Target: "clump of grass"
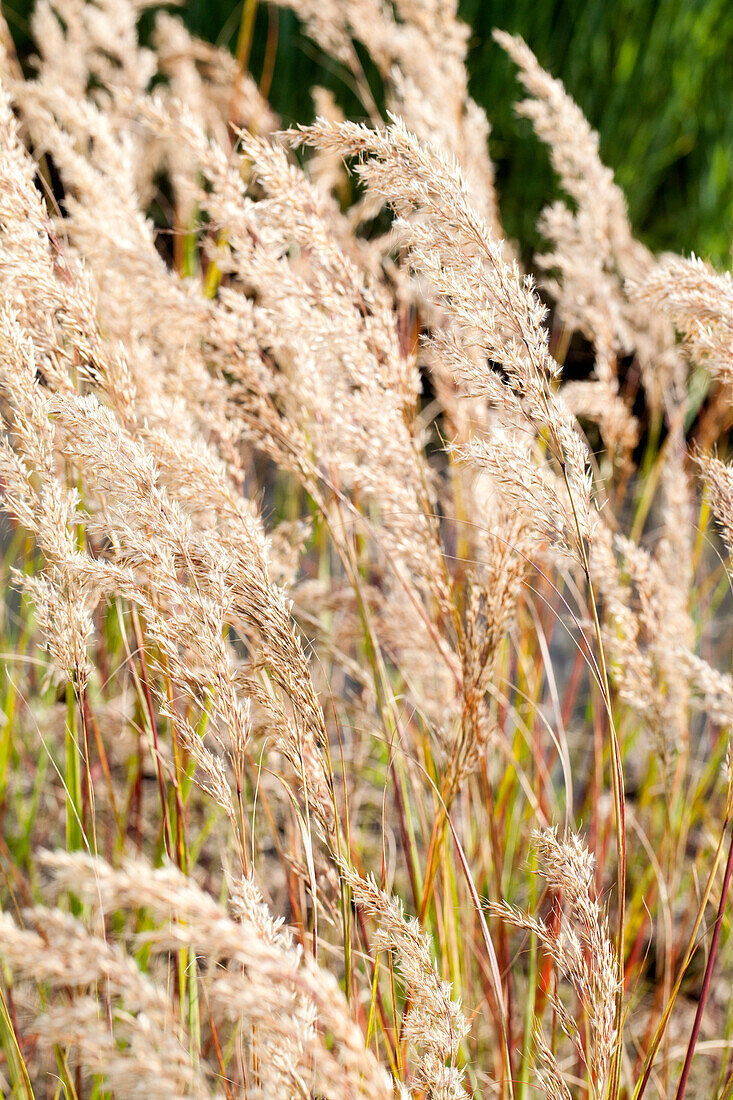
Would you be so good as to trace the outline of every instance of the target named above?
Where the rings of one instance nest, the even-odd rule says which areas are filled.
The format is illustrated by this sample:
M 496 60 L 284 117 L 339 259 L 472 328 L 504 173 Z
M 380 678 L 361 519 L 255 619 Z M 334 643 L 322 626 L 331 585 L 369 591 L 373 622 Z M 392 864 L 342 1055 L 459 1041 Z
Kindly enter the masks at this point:
M 727 904 L 733 860 L 729 619 L 733 476 L 725 460 L 730 374 L 730 281 L 699 262 L 655 257 L 633 239 L 622 193 L 598 157 L 598 135 L 521 41 L 498 33 L 530 96 L 521 107 L 548 148 L 568 201 L 545 211 L 539 288 L 503 236 L 487 146 L 488 122 L 466 93 L 466 31 L 450 7 L 294 4 L 312 34 L 350 73 L 371 122 L 351 122 L 322 94 L 323 118 L 285 134 L 244 65 L 248 17 L 235 60 L 193 39 L 174 16 L 158 14 L 151 48 L 140 44 L 133 0 L 39 0 L 33 20 L 40 61 L 27 78 L 7 55 L 0 66 L 0 378 L 5 670 L 0 731 L 1 921 L 0 1075 L 7 1095 L 287 1097 L 627 1097 L 731 1094 L 731 943 Z M 353 40 L 369 49 L 390 110 L 383 119 Z M 584 340 L 588 376 L 564 381 L 564 359 Z

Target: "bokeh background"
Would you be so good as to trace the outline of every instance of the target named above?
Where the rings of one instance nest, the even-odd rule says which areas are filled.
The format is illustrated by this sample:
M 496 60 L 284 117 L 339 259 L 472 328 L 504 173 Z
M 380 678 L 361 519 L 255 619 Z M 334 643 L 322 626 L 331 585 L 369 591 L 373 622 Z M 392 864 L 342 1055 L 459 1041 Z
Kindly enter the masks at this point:
M 601 153 L 627 195 L 631 219 L 640 237 L 654 250 L 694 251 L 721 266 L 730 267 L 733 230 L 733 8 L 732 0 L 462 0 L 459 12 L 472 28 L 469 59 L 472 95 L 485 107 L 493 129 L 491 146 L 505 227 L 528 257 L 538 244 L 536 218 L 556 189 L 546 153 L 533 136 L 528 122 L 517 118 L 512 108 L 520 93 L 512 66 L 490 36 L 494 25 L 523 35 L 544 66 L 561 79 L 601 136 Z M 345 74 L 305 36 L 295 15 L 260 2 L 256 7 L 250 66 L 254 75 L 270 84 L 269 98 L 286 123 L 310 120 L 314 112 L 308 89 L 317 84 L 330 88 L 350 116 L 361 113 Z M 228 0 L 187 0 L 177 9 L 195 34 L 235 49 L 244 6 Z M 32 55 L 28 24 L 33 0 L 5 0 L 2 6 L 24 62 Z M 379 79 L 370 71 L 377 101 Z

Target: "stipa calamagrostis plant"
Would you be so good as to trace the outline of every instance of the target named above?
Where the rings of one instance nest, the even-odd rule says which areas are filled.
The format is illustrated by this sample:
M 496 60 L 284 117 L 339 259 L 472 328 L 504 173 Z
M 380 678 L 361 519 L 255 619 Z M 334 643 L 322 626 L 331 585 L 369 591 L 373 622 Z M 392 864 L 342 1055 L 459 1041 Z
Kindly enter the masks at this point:
M 519 67 L 519 77 L 530 97 L 518 105 L 518 112 L 530 119 L 539 138 L 546 144 L 561 185 L 576 209 L 559 202 L 544 211 L 541 222 L 542 233 L 551 243 L 551 251 L 538 259 L 543 269 L 557 275 L 547 284 L 556 300 L 560 317 L 569 328 L 582 331 L 595 345 L 597 383 L 610 411 L 605 431 L 610 449 L 627 434 L 629 442 L 635 427 L 619 406 L 615 359 L 619 353 L 635 352 L 643 378 L 647 398 L 654 409 L 673 407 L 685 398 L 684 366 L 675 345 L 673 331 L 666 319 L 643 308 L 636 294 L 627 292 L 627 281 L 646 278 L 657 267 L 653 255 L 633 237 L 628 218 L 625 197 L 599 156 L 599 138 L 560 83 L 543 70 L 522 39 L 497 30 L 494 37 Z
M 347 121 L 339 103 L 319 92 L 319 120 L 286 138 L 241 60 L 248 54 L 248 3 L 236 58 L 194 39 L 177 18 L 158 12 L 149 45 L 138 39 L 139 2 L 39 0 L 34 19 L 40 61 L 27 80 L 8 51 L 2 57 L 0 200 L 0 473 L 9 533 L 3 570 L 24 595 L 5 600 L 0 761 L 3 969 L 0 1027 L 2 1090 L 28 1098 L 42 1094 L 53 1070 L 67 1095 L 505 1097 L 602 1097 L 728 1093 L 730 812 L 727 748 L 733 705 L 726 612 L 732 503 L 727 454 L 709 455 L 728 410 L 728 282 L 699 262 L 655 257 L 634 239 L 622 195 L 581 112 L 521 41 L 499 34 L 530 97 L 522 107 L 547 147 L 568 201 L 545 211 L 539 289 L 502 236 L 483 114 L 467 95 L 466 32 L 451 4 L 291 3 L 318 44 L 350 72 L 371 125 Z M 694 440 L 687 368 L 719 378 Z M 588 341 L 588 378 L 564 382 L 563 359 L 578 336 Z M 381 118 L 370 80 L 381 79 L 389 117 Z M 361 190 L 352 191 L 343 158 L 356 159 Z M 724 538 L 708 529 L 708 499 Z M 313 149 L 297 164 L 288 143 Z
M 412 264 L 429 282 L 453 324 L 432 339 L 431 347 L 473 396 L 484 398 L 499 410 L 501 427 L 515 434 L 504 441 L 514 448 L 516 465 L 501 458 L 508 450 L 483 439 L 470 454 L 487 468 L 516 505 L 539 519 L 562 546 L 568 542 L 580 554 L 579 543 L 590 535 L 592 525 L 590 480 L 587 457 L 566 408 L 550 384 L 559 371 L 549 352 L 547 332 L 542 324 L 545 312 L 529 281 L 522 277 L 515 262 L 504 259 L 502 242 L 493 237 L 482 217 L 472 208 L 459 167 L 436 148 L 421 145 L 397 120 L 383 134 L 352 123 L 335 124 L 317 123 L 293 136 L 296 144 L 308 143 L 348 155 L 372 155 L 359 166 L 359 174 L 370 189 L 393 206 L 400 217 L 400 237 L 409 250 Z M 532 460 L 532 452 L 519 435 L 525 421 L 539 434 L 546 432 L 551 452 L 568 481 L 565 497 L 550 472 Z M 481 357 L 498 363 L 506 373 L 506 381 L 481 363 Z M 407 218 L 416 211 L 426 215 L 420 222 Z
M 531 280 L 521 279 L 516 263 L 505 261 L 501 247 L 469 203 L 458 166 L 433 149 L 421 147 L 397 121 L 383 134 L 352 124 L 331 125 L 318 122 L 297 135 L 296 142 L 308 141 L 321 148 L 336 148 L 349 155 L 372 154 L 358 169 L 367 186 L 391 203 L 400 217 L 401 235 L 409 250 L 412 265 L 429 280 L 453 324 L 430 341 L 434 352 L 445 359 L 460 382 L 496 408 L 499 431 L 471 442 L 463 454 L 485 467 L 513 504 L 540 522 L 541 533 L 551 538 L 558 549 L 572 553 L 584 572 L 588 584 L 599 650 L 598 674 L 610 725 L 619 882 L 619 926 L 617 938 L 618 992 L 615 1017 L 620 1024 L 622 1008 L 623 939 L 626 848 L 623 815 L 623 778 L 620 748 L 614 724 L 604 650 L 587 549 L 593 532 L 590 463 L 574 421 L 552 384 L 559 371 L 549 352 L 543 308 L 533 290 Z M 551 470 L 518 433 L 525 423 L 546 446 L 557 467 Z M 503 368 L 506 382 L 488 365 L 493 361 Z M 480 353 L 479 363 L 465 351 L 463 343 Z M 427 215 L 424 222 L 409 219 L 415 212 Z M 616 1070 L 618 1074 L 621 1044 L 617 1044 Z
M 154 955 L 164 956 L 184 945 L 197 951 L 207 1000 L 221 1024 L 234 1020 L 260 1078 L 258 1095 L 307 1095 L 314 1089 L 321 1094 L 351 1096 L 393 1096 L 390 1081 L 367 1050 L 348 1013 L 347 1004 L 332 975 L 314 965 L 273 922 L 253 885 L 243 879 L 234 892 L 236 920 L 173 867 L 159 869 L 133 862 L 115 870 L 103 862 L 80 854 L 48 854 L 43 861 L 52 870 L 56 889 L 71 889 L 99 913 L 145 909 L 162 923 L 144 934 L 145 947 Z M 44 1013 L 42 1028 L 45 1040 L 79 1048 L 79 1057 L 92 1071 L 103 1073 L 108 1087 L 119 1088 L 129 1095 L 213 1095 L 178 1031 L 164 986 L 141 974 L 132 957 L 88 934 L 79 922 L 50 910 L 34 909 L 23 920 L 40 931 L 20 929 L 5 916 L 3 955 L 18 975 L 59 986 L 94 987 L 98 982 L 111 1007 L 106 1020 L 94 998 L 81 993 L 68 1004 Z
M 535 833 L 534 840 L 540 869 L 561 912 L 560 920 L 553 925 L 509 907 L 499 907 L 498 912 L 509 923 L 531 932 L 554 962 L 560 975 L 568 981 L 585 1012 L 589 1027 L 585 1035 L 581 1034 L 574 1018 L 555 993 L 551 993 L 549 1000 L 562 1028 L 575 1044 L 587 1072 L 592 1096 L 604 1096 L 616 1043 L 615 1011 L 617 978 L 613 946 L 609 937 L 606 920 L 594 895 L 594 866 L 592 857 L 580 838 L 572 834 L 560 841 L 554 829 Z M 562 1074 L 542 1032 L 541 1022 L 537 1021 L 535 1039 L 539 1074 L 549 1096 L 553 1086 L 562 1094 Z

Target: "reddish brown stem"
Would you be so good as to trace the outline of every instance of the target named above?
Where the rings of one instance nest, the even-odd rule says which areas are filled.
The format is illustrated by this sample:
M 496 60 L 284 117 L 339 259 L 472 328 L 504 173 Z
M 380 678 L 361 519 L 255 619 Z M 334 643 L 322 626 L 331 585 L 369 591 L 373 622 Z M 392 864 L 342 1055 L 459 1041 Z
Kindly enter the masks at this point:
M 709 953 L 700 996 L 686 1055 L 676 1094 L 674 1100 L 681 1100 L 684 1095 L 689 1075 L 692 1060 L 701 1025 L 704 1010 L 710 987 L 725 907 L 733 869 L 733 827 L 731 827 L 731 838 L 721 894 Z

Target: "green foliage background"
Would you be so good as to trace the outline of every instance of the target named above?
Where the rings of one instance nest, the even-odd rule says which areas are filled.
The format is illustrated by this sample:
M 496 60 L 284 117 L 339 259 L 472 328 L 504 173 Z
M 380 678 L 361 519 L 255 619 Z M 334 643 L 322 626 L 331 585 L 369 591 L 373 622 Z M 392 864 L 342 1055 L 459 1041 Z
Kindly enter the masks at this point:
M 496 164 L 501 204 L 507 230 L 528 254 L 537 246 L 536 221 L 542 206 L 557 194 L 546 153 L 531 134 L 529 123 L 516 117 L 512 108 L 520 93 L 512 67 L 489 34 L 495 25 L 523 35 L 543 65 L 562 80 L 600 134 L 602 155 L 627 195 L 632 222 L 643 239 L 656 250 L 692 251 L 730 267 L 733 230 L 733 6 L 732 0 L 461 0 L 461 15 L 473 27 L 469 59 L 472 95 L 486 108 L 493 130 L 491 150 Z M 278 45 L 271 101 L 287 122 L 308 120 L 314 113 L 308 89 L 317 82 L 331 88 L 350 114 L 360 111 L 343 73 L 304 36 L 295 15 L 259 4 L 250 66 L 257 77 L 261 69 L 269 21 L 277 19 Z M 234 47 L 243 6 L 228 0 L 186 0 L 179 10 L 193 31 L 210 40 Z M 2 5 L 23 53 L 27 53 L 29 0 L 8 0 Z

